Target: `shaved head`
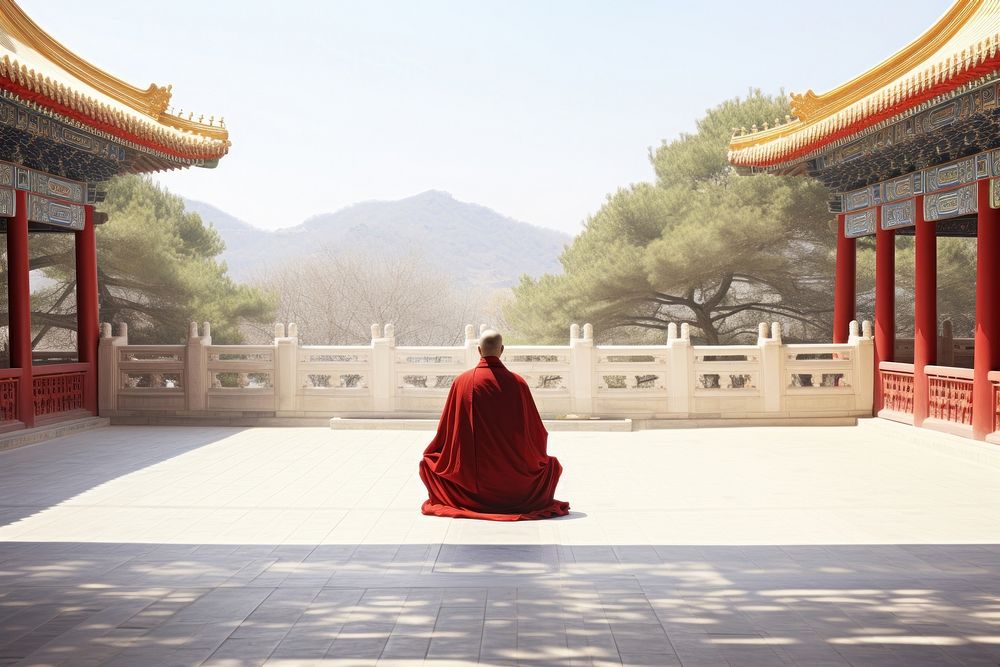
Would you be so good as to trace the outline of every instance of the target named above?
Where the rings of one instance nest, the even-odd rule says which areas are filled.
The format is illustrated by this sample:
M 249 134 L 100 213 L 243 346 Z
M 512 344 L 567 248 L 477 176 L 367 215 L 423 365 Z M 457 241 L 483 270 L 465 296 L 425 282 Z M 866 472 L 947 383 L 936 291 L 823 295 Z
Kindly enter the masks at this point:
M 489 329 L 482 332 L 479 341 L 479 349 L 481 356 L 499 356 L 503 350 L 503 340 L 501 334 L 495 330 Z

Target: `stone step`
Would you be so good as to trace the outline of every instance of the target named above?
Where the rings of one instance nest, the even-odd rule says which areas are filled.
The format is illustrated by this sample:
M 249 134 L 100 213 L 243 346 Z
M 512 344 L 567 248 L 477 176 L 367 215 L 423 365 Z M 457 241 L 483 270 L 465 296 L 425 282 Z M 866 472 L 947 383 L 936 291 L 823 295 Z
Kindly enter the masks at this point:
M 852 416 L 815 416 L 811 417 L 765 416 L 756 417 L 748 416 L 736 416 L 732 417 L 699 417 L 656 419 L 634 419 L 634 430 L 675 429 L 753 427 L 763 427 L 786 426 L 790 427 L 813 426 L 854 426 L 858 424 L 858 417 Z
M 0 434 L 0 451 L 10 450 L 47 441 L 74 433 L 108 426 L 110 422 L 108 418 L 88 416 L 59 422 L 55 422 L 27 429 L 11 431 Z
M 337 418 L 329 419 L 330 428 L 336 430 L 402 430 L 435 431 L 438 425 L 438 419 L 422 419 L 418 418 L 408 419 L 380 418 Z M 558 419 L 556 420 L 543 420 L 543 424 L 548 431 L 587 431 L 610 432 L 631 432 L 633 423 L 631 419 Z

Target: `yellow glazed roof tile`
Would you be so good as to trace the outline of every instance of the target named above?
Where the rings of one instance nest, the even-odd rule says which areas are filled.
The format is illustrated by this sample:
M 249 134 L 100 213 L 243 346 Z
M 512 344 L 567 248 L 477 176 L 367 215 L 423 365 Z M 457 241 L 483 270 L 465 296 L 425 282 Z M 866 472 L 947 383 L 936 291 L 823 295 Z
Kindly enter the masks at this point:
M 59 113 L 69 114 L 79 121 L 151 149 L 189 160 L 213 160 L 225 155 L 229 147 L 228 132 L 222 123 L 203 123 L 167 113 L 172 87 L 152 84 L 145 90 L 127 84 L 78 57 L 42 30 L 11 0 L 0 0 L 0 87 Z
M 986 75 L 1000 66 L 1000 0 L 958 0 L 929 30 L 894 55 L 867 72 L 823 95 L 817 95 L 810 90 L 801 95 L 792 95 L 793 119 L 770 128 L 765 122 L 763 130 L 742 131 L 730 141 L 729 161 L 736 166 L 770 166 L 797 160 L 842 137 L 847 136 L 952 90 L 963 84 Z

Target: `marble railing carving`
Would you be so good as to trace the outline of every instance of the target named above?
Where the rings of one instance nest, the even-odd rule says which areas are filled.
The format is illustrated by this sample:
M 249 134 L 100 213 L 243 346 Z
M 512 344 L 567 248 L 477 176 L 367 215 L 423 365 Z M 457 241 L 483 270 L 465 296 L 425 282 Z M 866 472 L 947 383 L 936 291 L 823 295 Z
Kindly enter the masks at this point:
M 105 325 L 100 348 L 100 410 L 107 416 L 226 414 L 236 412 L 251 416 L 437 416 L 455 377 L 478 362 L 476 331 L 469 325 L 464 345 L 424 347 L 396 346 L 392 326 L 374 327 L 370 345 L 338 346 L 299 346 L 296 325 L 277 325 L 273 345 L 213 346 L 208 323 L 201 330 L 193 323 L 187 345 L 129 346 L 126 328 L 114 337 Z M 848 344 L 799 345 L 783 344 L 780 326 L 761 324 L 757 345 L 692 346 L 687 327 L 670 327 L 665 345 L 595 345 L 591 326 L 572 326 L 568 345 L 506 347 L 504 363 L 527 380 L 542 416 L 663 418 L 789 417 L 870 415 L 872 406 L 872 346 L 870 327 L 853 326 Z

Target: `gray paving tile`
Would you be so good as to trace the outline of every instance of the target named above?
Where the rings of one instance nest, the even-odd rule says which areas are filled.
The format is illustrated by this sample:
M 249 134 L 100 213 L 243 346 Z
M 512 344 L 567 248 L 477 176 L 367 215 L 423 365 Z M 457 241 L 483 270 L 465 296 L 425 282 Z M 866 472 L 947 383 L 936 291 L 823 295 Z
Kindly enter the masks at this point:
M 855 429 L 750 429 L 602 434 L 553 434 L 552 446 L 568 471 L 559 492 L 587 511 L 583 519 L 505 525 L 421 517 L 416 511 L 422 492 L 412 470 L 426 434 L 401 432 L 332 433 L 323 429 L 109 428 L 0 456 L 0 664 L 104 665 L 161 664 L 261 665 L 406 664 L 452 660 L 490 664 L 573 665 L 628 664 L 689 665 L 999 664 L 994 620 L 1000 604 L 1000 482 L 994 472 L 862 426 Z M 607 467 L 607 447 L 616 447 L 621 467 Z

